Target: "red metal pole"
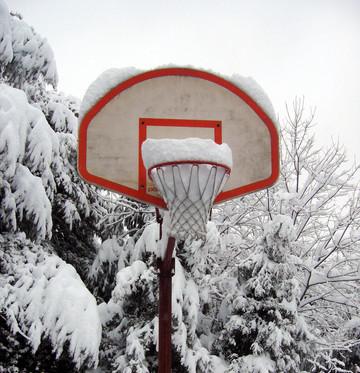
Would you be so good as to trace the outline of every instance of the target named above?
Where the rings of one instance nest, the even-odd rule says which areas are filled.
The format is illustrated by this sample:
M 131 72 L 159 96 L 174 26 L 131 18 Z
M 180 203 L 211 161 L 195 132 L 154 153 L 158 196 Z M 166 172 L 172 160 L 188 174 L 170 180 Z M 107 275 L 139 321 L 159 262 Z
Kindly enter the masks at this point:
M 172 255 L 175 244 L 175 238 L 169 236 L 165 256 L 159 263 L 159 326 L 158 341 L 159 345 L 158 356 L 158 373 L 171 373 L 171 329 L 172 311 L 171 307 L 172 291 L 172 282 L 171 278 L 174 273 L 174 262 L 172 258 Z

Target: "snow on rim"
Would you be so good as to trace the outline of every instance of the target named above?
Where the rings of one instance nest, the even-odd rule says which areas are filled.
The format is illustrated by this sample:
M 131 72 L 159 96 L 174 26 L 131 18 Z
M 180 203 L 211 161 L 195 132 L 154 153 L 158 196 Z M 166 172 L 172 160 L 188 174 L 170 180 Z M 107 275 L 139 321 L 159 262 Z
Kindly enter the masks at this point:
M 132 77 L 143 73 L 148 70 L 141 70 L 134 67 L 128 67 L 124 68 L 112 68 L 105 71 L 89 86 L 83 98 L 80 109 L 79 121 L 81 121 L 86 113 L 108 92 L 113 88 Z M 268 96 L 260 85 L 251 77 L 244 77 L 238 74 L 234 74 L 230 77 L 213 71 L 194 67 L 189 65 L 185 66 L 170 65 L 161 65 L 152 70 L 171 68 L 187 68 L 207 72 L 218 76 L 232 83 L 243 91 L 255 101 L 272 120 L 276 125 L 277 123 L 275 112 L 272 104 Z
M 145 166 L 148 169 L 156 165 L 167 162 L 186 161 L 200 161 L 216 163 L 232 168 L 232 152 L 229 146 L 225 143 L 221 144 L 217 144 L 211 139 L 188 138 L 186 139 L 147 139 L 142 145 L 142 154 Z

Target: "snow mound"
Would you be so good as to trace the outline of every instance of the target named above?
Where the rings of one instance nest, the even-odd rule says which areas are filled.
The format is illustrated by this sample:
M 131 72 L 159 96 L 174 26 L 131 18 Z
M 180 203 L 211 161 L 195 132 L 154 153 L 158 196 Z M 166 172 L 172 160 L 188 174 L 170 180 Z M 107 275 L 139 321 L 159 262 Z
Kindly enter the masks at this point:
M 262 87 L 258 84 L 256 80 L 251 77 L 245 77 L 238 74 L 233 74 L 229 80 L 235 85 L 251 97 L 263 110 L 272 120 L 276 126 L 277 120 L 274 108 L 271 101 L 269 97 Z
M 120 69 L 114 68 L 104 71 L 88 88 L 83 98 L 80 110 L 79 120 L 81 121 L 85 114 L 108 92 L 119 84 L 134 76 L 144 72 L 143 70 L 136 69 L 134 66 Z M 255 101 L 275 123 L 277 122 L 275 112 L 272 104 L 268 96 L 260 85 L 251 77 L 244 77 L 238 74 L 233 74 L 231 77 L 214 72 L 191 66 L 185 66 L 185 68 L 194 69 L 211 73 L 221 77 L 226 80 L 228 80 L 243 91 Z M 174 68 L 179 67 L 175 65 L 170 64 L 168 65 L 163 65 L 154 69 Z
M 124 81 L 132 77 L 141 73 L 142 71 L 137 69 L 133 67 L 129 67 L 120 69 L 116 68 L 112 68 L 105 71 L 92 83 L 91 83 L 86 92 L 82 101 L 80 108 L 79 120 L 81 120 L 85 114 L 89 111 L 91 107 L 97 103 L 106 93 L 119 84 Z
M 226 144 L 216 144 L 212 139 L 187 138 L 189 139 L 147 139 L 142 145 L 142 153 L 145 165 L 147 169 L 162 163 L 178 161 L 201 161 L 222 164 L 232 169 L 232 153 L 230 147 Z

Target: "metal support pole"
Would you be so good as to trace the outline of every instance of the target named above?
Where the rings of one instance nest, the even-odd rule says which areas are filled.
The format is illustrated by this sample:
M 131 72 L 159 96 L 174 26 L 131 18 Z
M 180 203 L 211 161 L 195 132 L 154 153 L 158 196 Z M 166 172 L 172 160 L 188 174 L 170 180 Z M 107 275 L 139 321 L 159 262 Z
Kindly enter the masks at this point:
M 159 346 L 158 355 L 158 373 L 171 373 L 171 329 L 172 311 L 171 307 L 172 293 L 172 278 L 175 268 L 174 262 L 172 255 L 175 245 L 175 237 L 169 237 L 168 240 L 166 252 L 164 258 L 158 262 L 159 272 L 159 327 L 158 342 Z

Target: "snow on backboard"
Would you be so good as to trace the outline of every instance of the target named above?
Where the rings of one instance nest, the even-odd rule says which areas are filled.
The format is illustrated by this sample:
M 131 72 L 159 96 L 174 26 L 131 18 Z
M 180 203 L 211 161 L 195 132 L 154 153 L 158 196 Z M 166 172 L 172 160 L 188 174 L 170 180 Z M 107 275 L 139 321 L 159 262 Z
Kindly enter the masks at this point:
M 79 155 L 78 166 L 80 174 L 86 181 L 102 187 L 128 196 L 132 198 L 164 208 L 165 204 L 147 176 L 141 153 L 141 145 L 148 138 L 170 138 L 179 139 L 192 137 L 205 139 L 209 138 L 220 144 L 227 143 L 233 152 L 233 166 L 231 174 L 223 192 L 219 194 L 215 201 L 217 203 L 271 186 L 277 179 L 279 172 L 279 141 L 276 127 L 273 121 L 258 104 L 250 96 L 252 92 L 246 92 L 230 81 L 208 72 L 186 68 L 166 68 L 146 72 L 130 77 L 111 88 L 94 104 L 88 108 L 82 117 L 79 129 Z

